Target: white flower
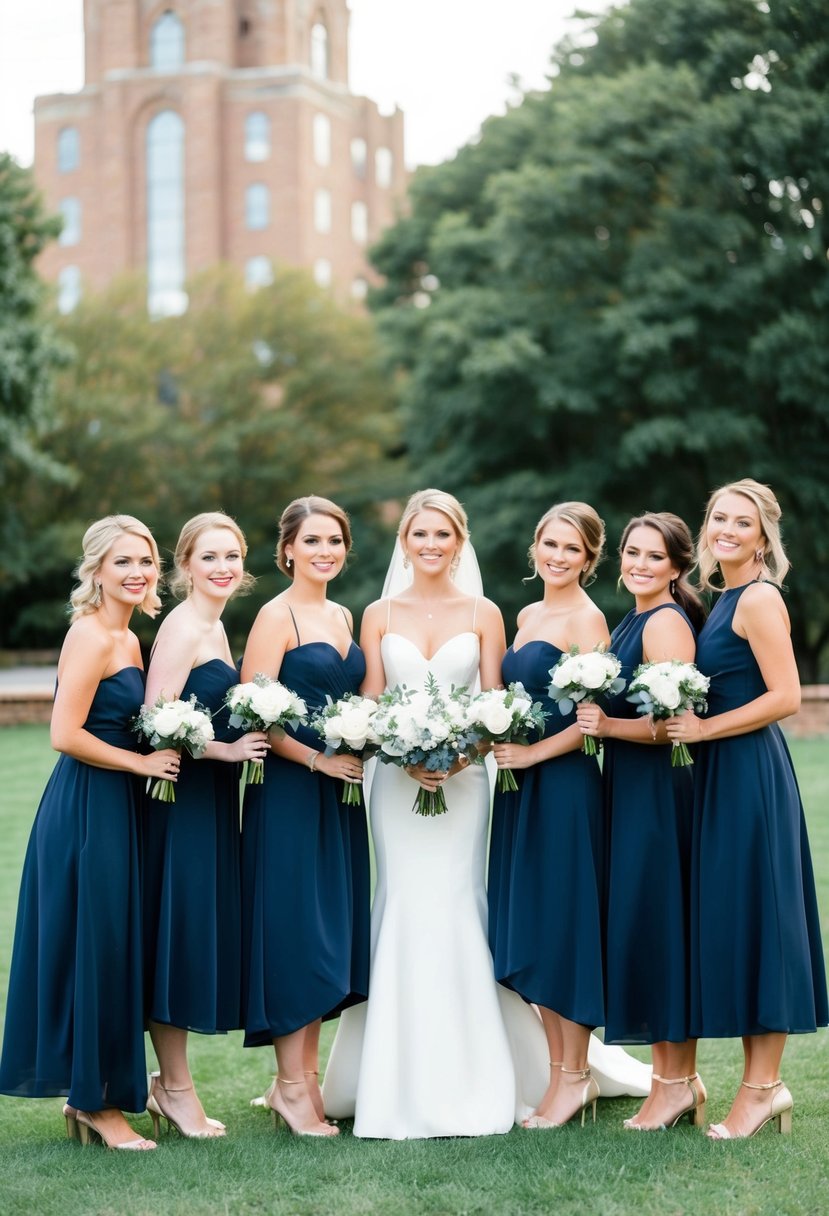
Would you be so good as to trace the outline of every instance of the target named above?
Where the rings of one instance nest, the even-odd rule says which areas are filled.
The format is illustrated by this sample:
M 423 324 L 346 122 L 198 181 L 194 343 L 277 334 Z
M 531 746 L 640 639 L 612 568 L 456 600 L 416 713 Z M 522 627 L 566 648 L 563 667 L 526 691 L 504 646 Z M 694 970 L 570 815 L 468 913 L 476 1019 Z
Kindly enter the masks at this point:
M 618 664 L 613 672 L 614 663 L 608 660 L 608 656 L 602 653 L 594 651 L 581 656 L 580 682 L 586 689 L 595 690 L 600 688 L 607 682 L 608 676 L 617 674 L 620 669 Z
M 187 703 L 180 701 L 172 701 L 164 704 L 157 709 L 152 718 L 152 723 L 155 730 L 162 738 L 173 738 L 180 728 L 182 721 L 182 711 L 187 712 L 190 708 Z
M 675 709 L 679 706 L 682 699 L 677 682 L 671 675 L 656 672 L 649 681 L 649 688 L 654 700 L 667 709 Z
M 339 736 L 347 744 L 356 750 L 360 750 L 364 747 L 370 732 L 371 709 L 364 704 L 351 703 L 338 717 Z
M 510 726 L 513 716 L 513 711 L 500 702 L 491 700 L 480 705 L 477 712 L 476 717 L 490 734 L 496 735 L 504 733 Z

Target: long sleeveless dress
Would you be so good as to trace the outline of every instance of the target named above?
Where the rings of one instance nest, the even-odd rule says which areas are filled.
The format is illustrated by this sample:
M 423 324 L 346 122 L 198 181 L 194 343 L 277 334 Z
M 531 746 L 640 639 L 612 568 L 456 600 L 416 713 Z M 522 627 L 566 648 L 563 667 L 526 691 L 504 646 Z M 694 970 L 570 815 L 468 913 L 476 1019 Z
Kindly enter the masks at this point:
M 342 804 L 342 782 L 270 753 L 265 759 L 264 784 L 247 787 L 244 799 L 242 839 L 242 1016 L 246 1046 L 263 1046 L 320 1018 L 332 1018 L 348 1005 L 365 1000 L 368 990 L 369 950 L 369 859 L 366 818 L 363 809 Z M 305 700 L 310 712 L 325 705 L 327 693 L 334 701 L 358 689 L 365 675 L 365 660 L 353 641 L 344 659 L 329 642 L 301 642 L 297 633 L 297 646 L 285 653 L 278 679 Z M 315 751 L 321 748 L 320 738 L 306 726 L 292 733 Z
M 372 912 L 371 976 L 369 1001 L 343 1013 L 328 1063 L 323 1089 L 326 1113 L 339 1118 L 354 1116 L 355 1136 L 394 1139 L 502 1134 L 534 1110 L 544 1093 L 549 1079 L 548 1050 L 540 1018 L 522 999 L 496 984 L 487 941 L 487 908 L 484 882 L 490 802 L 489 778 L 484 766 L 469 767 L 445 782 L 448 811 L 430 819 L 412 813 L 417 786 L 401 769 L 377 763 L 373 773 L 369 804 L 377 867 L 377 884 Z M 387 686 L 422 687 L 430 671 L 441 687 L 474 686 L 479 672 L 479 639 L 471 629 L 450 639 L 428 660 L 408 638 L 387 631 L 381 642 Z M 645 1066 L 619 1072 L 610 1059 L 609 1091 L 647 1093 L 650 1079 L 630 1075 Z
M 68 1096 L 69 1105 L 89 1112 L 111 1107 L 131 1111 L 144 1110 L 147 1094 L 143 1028 L 141 924 L 137 810 L 140 782 L 129 773 L 107 770 L 61 755 L 44 791 L 33 826 L 23 870 L 11 971 L 0 1078 L 0 1093 L 26 1097 Z M 143 671 L 129 666 L 99 682 L 84 729 L 114 746 L 135 751 L 136 737 L 129 724 L 143 702 Z
M 693 767 L 671 767 L 671 744 L 653 745 L 608 738 L 604 742 L 603 782 L 609 839 L 606 938 L 606 991 L 607 1013 L 605 1041 L 623 1043 L 684 1042 L 688 1037 L 688 959 L 690 907 L 690 863 L 693 802 Z M 634 669 L 643 661 L 642 636 L 648 621 L 661 610 L 676 611 L 694 632 L 692 624 L 679 605 L 664 604 L 644 612 L 631 611 L 613 631 L 610 648 L 621 662 L 626 689 L 607 700 L 606 711 L 611 718 L 637 718 L 635 707 L 625 699 Z
M 519 792 L 495 794 L 489 868 L 489 935 L 497 980 L 526 999 L 587 1027 L 603 1026 L 605 1020 L 602 948 L 602 919 L 605 837 L 600 770 L 596 759 L 576 750 L 519 771 Z M 504 685 L 520 680 L 533 700 L 540 702 L 549 715 L 545 722 L 545 738 L 572 726 L 575 715 L 563 715 L 548 694 L 551 671 L 563 652 L 548 641 L 536 640 L 508 650 L 501 665 Z
M 778 1032 L 803 1033 L 828 1024 L 827 992 L 814 883 L 803 809 L 791 760 L 781 729 L 776 723 L 741 735 L 703 743 L 696 749 L 692 862 L 691 993 L 690 1033 L 695 1037 L 728 1037 Z M 767 690 L 749 643 L 731 628 L 743 586 L 722 592 L 698 638 L 697 665 L 711 680 L 708 714 L 717 715 L 750 702 Z
M 220 1033 L 240 1027 L 241 945 L 239 767 L 231 763 L 191 758 L 185 750 L 176 787 L 176 802 L 167 804 L 146 797 L 142 808 L 145 986 L 146 1012 L 150 1020 L 204 1033 Z M 192 669 L 181 695 L 185 701 L 193 694 L 213 715 L 214 729 L 219 740 L 239 734 L 228 730 L 224 698 L 228 689 L 238 681 L 237 669 L 222 660 L 215 658 Z

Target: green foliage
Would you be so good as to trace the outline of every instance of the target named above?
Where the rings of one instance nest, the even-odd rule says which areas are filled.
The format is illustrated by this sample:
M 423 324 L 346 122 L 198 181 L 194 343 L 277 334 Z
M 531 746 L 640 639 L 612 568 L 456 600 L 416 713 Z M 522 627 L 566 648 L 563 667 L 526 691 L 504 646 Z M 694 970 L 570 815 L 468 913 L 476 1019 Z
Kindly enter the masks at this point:
M 793 568 L 789 590 L 798 652 L 805 676 L 815 678 L 829 639 L 829 425 L 829 274 L 825 209 L 829 188 L 829 43 L 819 3 L 756 4 L 752 0 L 635 0 L 591 21 L 553 54 L 553 87 L 486 124 L 481 139 L 445 165 L 415 175 L 409 215 L 383 236 L 374 257 L 387 285 L 373 296 L 379 325 L 401 379 L 404 434 L 417 479 L 459 492 L 471 511 L 489 592 L 511 613 L 528 597 L 519 580 L 534 521 L 553 500 L 589 498 L 607 520 L 611 548 L 629 516 L 644 509 L 674 510 L 696 527 L 710 489 L 746 474 L 773 484 L 782 502 Z M 607 572 L 597 586 L 598 598 L 615 621 L 624 609 Z
M 173 549 L 183 521 L 202 510 L 223 509 L 239 521 L 249 542 L 248 568 L 262 579 L 251 596 L 229 605 L 226 622 L 234 645 L 240 648 L 257 606 L 280 588 L 273 561 L 277 520 L 284 505 L 297 494 L 320 493 L 335 499 L 356 515 L 357 556 L 337 593 L 356 607 L 374 596 L 391 547 L 379 506 L 396 485 L 385 453 L 395 442 L 395 419 L 368 319 L 341 310 L 301 273 L 282 270 L 271 287 L 249 294 L 236 272 L 220 267 L 190 284 L 190 308 L 183 317 L 149 320 L 141 281 L 122 279 L 103 296 L 85 301 L 60 323 L 60 332 L 75 350 L 75 360 L 57 380 L 54 420 L 48 438 L 50 455 L 77 473 L 75 484 L 45 489 L 37 477 L 20 487 L 20 511 L 33 552 L 26 585 L 15 597 L 12 645 L 58 643 L 65 628 L 63 610 L 83 531 L 90 520 L 113 511 L 133 513 L 150 525 L 163 551 Z M 156 627 L 137 618 L 138 629 L 148 638 Z

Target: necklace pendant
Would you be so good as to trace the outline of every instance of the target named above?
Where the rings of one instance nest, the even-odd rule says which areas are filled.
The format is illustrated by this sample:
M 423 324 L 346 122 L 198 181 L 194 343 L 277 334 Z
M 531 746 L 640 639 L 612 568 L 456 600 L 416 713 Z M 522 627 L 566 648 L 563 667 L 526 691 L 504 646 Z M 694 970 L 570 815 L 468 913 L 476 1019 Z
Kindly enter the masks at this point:
M 427 619 L 431 620 L 432 618 L 432 614 L 433 613 L 429 612 L 427 614 Z

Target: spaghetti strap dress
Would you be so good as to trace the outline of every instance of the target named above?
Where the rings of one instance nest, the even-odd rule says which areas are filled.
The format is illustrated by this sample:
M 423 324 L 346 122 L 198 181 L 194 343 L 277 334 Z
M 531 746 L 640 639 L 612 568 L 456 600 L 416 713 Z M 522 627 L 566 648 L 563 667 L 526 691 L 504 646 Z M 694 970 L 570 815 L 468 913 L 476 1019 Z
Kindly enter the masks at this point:
M 136 1112 L 145 1109 L 147 1094 L 143 1025 L 141 919 L 137 812 L 141 782 L 129 773 L 100 768 L 61 754 L 44 791 L 33 826 L 23 870 L 11 970 L 0 1078 L 1 1093 L 25 1097 L 66 1096 L 70 1105 L 86 1112 L 110 1107 Z M 136 751 L 131 722 L 141 706 L 144 689 L 143 671 L 128 666 L 99 683 L 83 728 L 113 746 Z
M 608 738 L 604 742 L 603 781 L 608 839 L 606 939 L 606 1042 L 633 1044 L 686 1041 L 688 1036 L 689 990 L 690 868 L 693 801 L 693 766 L 671 767 L 671 744 L 655 745 Z M 644 612 L 631 611 L 613 631 L 610 648 L 621 662 L 625 689 L 607 700 L 606 711 L 613 718 L 637 718 L 636 709 L 625 697 L 635 668 L 643 662 L 642 639 L 645 626 L 658 611 L 677 611 L 693 633 L 692 624 L 679 605 L 663 604 Z
M 702 743 L 696 750 L 692 860 L 691 959 L 691 1036 L 716 1038 L 763 1034 L 770 1032 L 804 1033 L 828 1024 L 827 991 L 813 873 L 803 809 L 790 755 L 778 723 L 740 735 Z M 699 635 L 697 665 L 710 679 L 708 714 L 716 715 L 749 703 L 767 690 L 749 643 L 732 629 L 734 614 L 745 586 L 723 591 Z
M 605 1024 L 602 951 L 602 901 L 605 852 L 601 776 L 596 758 L 575 750 L 516 772 L 519 792 L 495 793 L 488 880 L 489 937 L 497 981 L 519 993 L 524 999 L 591 1028 Z M 507 651 L 501 668 L 504 685 L 518 680 L 549 715 L 545 721 L 545 738 L 568 728 L 575 720 L 575 714 L 563 715 L 549 695 L 550 672 L 563 652 L 548 641 L 536 640 Z
M 342 1009 L 367 998 L 369 966 L 369 856 L 365 807 L 342 804 L 342 781 L 270 753 L 265 759 L 264 784 L 247 787 L 244 800 L 242 835 L 242 1015 L 246 1046 L 262 1046 L 320 1019 L 334 1018 Z M 326 705 L 326 694 L 335 700 L 358 690 L 365 676 L 365 659 L 353 641 L 344 657 L 328 642 L 302 642 L 297 629 L 297 645 L 285 653 L 277 679 L 305 700 L 310 714 Z M 306 726 L 289 733 L 311 749 L 320 750 L 320 737 Z
M 145 991 L 147 1017 L 153 1021 L 203 1033 L 221 1033 L 240 1027 L 241 943 L 239 765 L 208 759 L 195 760 L 184 750 L 175 791 L 176 801 L 168 804 L 146 797 L 142 807 Z M 212 659 L 193 668 L 180 695 L 186 701 L 192 695 L 212 713 L 215 737 L 223 742 L 240 734 L 229 730 L 224 698 L 229 688 L 238 682 L 237 669 L 221 659 Z

